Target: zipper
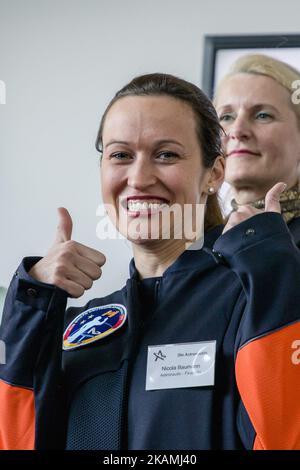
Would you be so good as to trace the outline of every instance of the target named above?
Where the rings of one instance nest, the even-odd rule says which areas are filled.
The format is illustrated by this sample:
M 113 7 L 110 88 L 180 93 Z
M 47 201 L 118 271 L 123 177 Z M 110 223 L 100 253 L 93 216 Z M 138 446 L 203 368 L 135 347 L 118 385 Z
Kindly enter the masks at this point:
M 154 296 L 154 301 L 156 307 L 158 303 L 159 291 L 161 282 L 160 278 L 158 281 L 157 279 L 155 283 Z
M 128 450 L 128 414 L 129 392 L 129 387 L 133 365 L 133 360 L 136 355 L 138 348 L 141 335 L 141 331 L 144 329 L 144 324 L 139 322 L 138 328 L 135 332 L 132 345 L 130 346 L 130 350 L 128 358 L 124 361 L 123 366 L 125 368 L 125 372 L 123 386 L 123 392 L 122 411 L 121 411 L 119 440 L 120 450 Z M 137 298 L 139 294 L 138 295 L 138 290 L 137 285 L 131 284 L 131 298 L 130 307 L 133 311 L 135 303 L 134 302 L 134 297 Z M 140 304 L 138 303 L 138 304 L 140 308 Z
M 130 356 L 127 361 L 123 389 L 124 392 L 123 399 L 121 416 L 120 425 L 120 450 L 126 450 L 128 443 L 128 431 L 127 427 L 128 421 L 128 414 L 129 386 L 132 370 L 133 365 L 133 361 L 136 356 L 140 341 L 147 323 L 149 319 L 145 322 L 140 320 L 139 327 L 139 331 L 138 335 L 134 338 L 134 343 L 131 348 Z M 158 302 L 159 292 L 161 281 L 161 279 L 155 281 L 154 290 L 154 307 L 156 307 Z M 138 295 L 137 289 L 134 294 Z M 122 365 L 125 366 L 125 364 Z

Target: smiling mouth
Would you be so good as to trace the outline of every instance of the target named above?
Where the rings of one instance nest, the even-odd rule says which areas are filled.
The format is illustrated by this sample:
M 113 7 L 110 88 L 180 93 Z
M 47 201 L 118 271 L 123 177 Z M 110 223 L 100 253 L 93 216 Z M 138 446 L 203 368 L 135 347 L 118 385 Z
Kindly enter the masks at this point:
M 127 213 L 129 215 L 135 217 L 141 215 L 149 215 L 160 212 L 165 209 L 169 208 L 170 202 L 166 199 L 159 196 L 153 195 L 130 196 L 122 198 L 120 203 L 122 207 Z
M 245 149 L 241 150 L 234 150 L 227 154 L 227 156 L 235 155 L 239 156 L 237 155 L 251 155 L 258 156 L 259 154 L 255 152 Z
M 128 200 L 127 201 L 127 211 L 130 213 L 137 213 L 141 214 L 146 213 L 144 214 L 154 213 L 158 212 L 170 206 L 169 205 L 164 199 L 164 201 L 155 199 L 146 201 L 143 199 L 130 199 Z

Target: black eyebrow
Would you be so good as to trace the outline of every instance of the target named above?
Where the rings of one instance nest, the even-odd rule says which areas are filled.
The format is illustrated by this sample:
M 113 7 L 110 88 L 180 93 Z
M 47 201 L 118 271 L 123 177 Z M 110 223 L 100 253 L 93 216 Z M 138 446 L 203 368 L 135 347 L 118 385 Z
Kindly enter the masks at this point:
M 124 141 L 117 140 L 113 140 L 111 141 L 107 144 L 106 144 L 105 148 L 113 144 L 123 144 L 128 145 L 128 142 Z
M 162 139 L 155 141 L 155 143 L 158 146 L 163 144 L 172 143 L 180 146 L 183 148 L 185 147 L 179 142 L 173 139 Z M 105 148 L 113 144 L 117 144 L 130 145 L 130 143 L 126 141 L 118 140 L 110 140 L 105 146 Z

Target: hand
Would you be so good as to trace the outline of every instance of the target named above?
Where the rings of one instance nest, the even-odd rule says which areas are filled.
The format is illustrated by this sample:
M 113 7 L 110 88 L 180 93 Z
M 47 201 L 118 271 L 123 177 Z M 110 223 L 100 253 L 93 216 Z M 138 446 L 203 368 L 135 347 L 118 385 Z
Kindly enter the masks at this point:
M 59 222 L 57 229 L 55 241 L 45 257 L 35 264 L 29 272 L 30 276 L 39 281 L 54 285 L 66 291 L 72 297 L 78 298 L 87 290 L 92 287 L 93 281 L 100 278 L 102 273 L 101 268 L 106 260 L 104 255 L 100 252 L 79 243 L 75 241 L 71 240 L 73 223 L 68 210 L 62 207 L 58 209 Z
M 265 210 L 256 209 L 250 205 L 241 205 L 237 211 L 231 213 L 229 217 L 228 221 L 223 230 L 223 234 L 230 229 L 247 219 L 251 217 L 260 213 L 269 212 L 274 212 L 281 213 L 281 209 L 279 201 L 280 194 L 285 190 L 287 185 L 282 182 L 276 184 L 267 192 L 265 199 Z

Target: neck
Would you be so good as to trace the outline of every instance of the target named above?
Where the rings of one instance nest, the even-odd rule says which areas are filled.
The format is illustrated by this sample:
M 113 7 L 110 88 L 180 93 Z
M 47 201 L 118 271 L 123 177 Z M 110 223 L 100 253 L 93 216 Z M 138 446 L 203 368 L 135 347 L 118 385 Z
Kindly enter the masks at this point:
M 142 244 L 133 244 L 133 249 L 135 265 L 141 279 L 145 279 L 145 278 L 162 276 L 164 272 L 180 255 L 186 249 L 184 240 L 158 240 L 157 243 L 153 240 L 150 245 Z
M 244 187 L 242 188 L 234 188 L 232 189 L 232 193 L 233 197 L 239 205 L 248 204 L 256 201 L 266 196 L 267 191 L 261 190 L 256 189 L 258 188 L 250 188 Z

